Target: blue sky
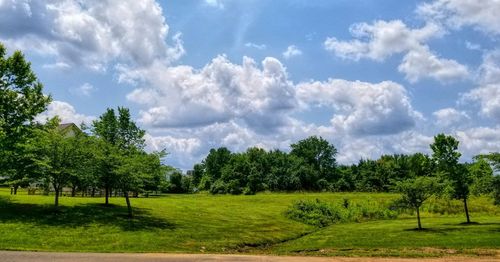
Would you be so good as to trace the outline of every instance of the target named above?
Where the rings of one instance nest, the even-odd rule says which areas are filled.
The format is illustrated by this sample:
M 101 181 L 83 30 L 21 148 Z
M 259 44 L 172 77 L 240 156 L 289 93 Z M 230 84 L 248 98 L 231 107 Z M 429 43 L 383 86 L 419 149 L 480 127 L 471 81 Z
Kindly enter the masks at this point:
M 277 1 L 257 0 L 234 1 L 228 0 L 126 0 L 88 1 L 68 0 L 20 1 L 0 0 L 0 39 L 11 51 L 18 49 L 23 51 L 54 101 L 38 119 L 59 115 L 65 122 L 90 123 L 108 107 L 125 106 L 131 109 L 136 121 L 147 131 L 148 150 L 166 149 L 170 154 L 167 162 L 182 169 L 188 169 L 203 158 L 211 147 L 225 146 L 237 152 L 252 146 L 287 150 L 289 144 L 311 135 L 319 135 L 333 143 L 339 150 L 338 160 L 342 163 L 355 162 L 361 158 L 376 158 L 382 154 L 428 152 L 433 135 L 443 131 L 460 139 L 464 161 L 477 154 L 500 150 L 500 16 L 500 3 L 494 0 L 374 1 L 281 0 Z

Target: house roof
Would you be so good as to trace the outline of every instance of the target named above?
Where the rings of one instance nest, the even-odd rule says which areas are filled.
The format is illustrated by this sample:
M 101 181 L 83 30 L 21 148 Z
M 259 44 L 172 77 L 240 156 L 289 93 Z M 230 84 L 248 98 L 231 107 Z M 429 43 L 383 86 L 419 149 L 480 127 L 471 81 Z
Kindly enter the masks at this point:
M 76 124 L 72 123 L 63 123 L 58 126 L 57 129 L 60 133 L 65 134 L 71 130 L 73 130 L 75 132 L 82 132 L 81 130 Z

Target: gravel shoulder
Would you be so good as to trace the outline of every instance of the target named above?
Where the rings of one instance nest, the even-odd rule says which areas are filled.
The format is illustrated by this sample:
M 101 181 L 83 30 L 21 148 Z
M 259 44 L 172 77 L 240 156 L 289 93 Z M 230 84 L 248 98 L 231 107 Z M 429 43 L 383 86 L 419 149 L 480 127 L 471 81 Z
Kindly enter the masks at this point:
M 70 253 L 48 252 L 34 252 L 12 251 L 0 251 L 0 260 L 3 262 L 35 261 L 40 262 L 60 262 L 64 261 L 85 262 L 95 261 L 104 262 L 133 262 L 137 261 L 154 262 L 161 262 L 208 261 L 226 261 L 249 262 L 263 262 L 267 261 L 286 262 L 359 262 L 363 261 L 386 262 L 412 262 L 416 261 L 431 262 L 449 262 L 453 261 L 460 262 L 475 262 L 500 261 L 500 256 L 483 258 L 465 257 L 456 257 L 432 258 L 424 259 L 420 258 L 416 259 L 406 258 L 371 258 L 329 257 L 301 257 L 279 256 L 228 255 L 206 254 L 176 254 L 154 253 L 135 254 L 121 253 Z

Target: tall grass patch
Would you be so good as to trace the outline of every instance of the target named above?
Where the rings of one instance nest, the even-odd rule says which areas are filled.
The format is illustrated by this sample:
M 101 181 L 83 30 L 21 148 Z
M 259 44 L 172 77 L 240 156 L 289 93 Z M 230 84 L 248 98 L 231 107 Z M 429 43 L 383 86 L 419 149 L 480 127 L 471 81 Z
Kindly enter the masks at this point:
M 300 200 L 293 203 L 285 212 L 285 216 L 293 220 L 318 227 L 325 227 L 337 223 L 358 222 L 381 219 L 396 219 L 399 213 L 395 210 L 391 210 L 386 203 L 370 200 L 358 201 L 354 202 L 347 199 L 334 202 L 328 202 L 317 199 L 315 200 Z

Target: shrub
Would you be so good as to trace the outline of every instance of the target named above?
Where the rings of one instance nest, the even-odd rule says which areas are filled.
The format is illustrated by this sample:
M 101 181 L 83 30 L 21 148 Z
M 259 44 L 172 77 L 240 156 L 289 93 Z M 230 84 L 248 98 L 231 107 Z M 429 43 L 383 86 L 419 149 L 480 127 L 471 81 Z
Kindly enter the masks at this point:
M 223 194 L 227 193 L 227 186 L 223 181 L 219 179 L 220 180 L 215 181 L 210 188 L 210 193 L 215 194 Z
M 348 199 L 344 199 L 340 202 L 336 203 L 329 203 L 316 199 L 315 201 L 307 200 L 303 200 L 293 203 L 285 212 L 285 216 L 291 219 L 311 225 L 319 227 L 324 227 L 335 223 L 356 222 L 377 219 L 393 219 L 397 217 L 398 213 L 394 210 L 390 210 L 386 207 L 379 203 L 374 201 L 368 201 L 361 203 L 351 203 Z

